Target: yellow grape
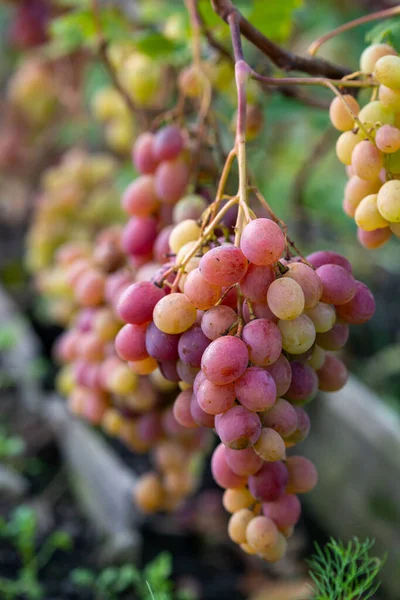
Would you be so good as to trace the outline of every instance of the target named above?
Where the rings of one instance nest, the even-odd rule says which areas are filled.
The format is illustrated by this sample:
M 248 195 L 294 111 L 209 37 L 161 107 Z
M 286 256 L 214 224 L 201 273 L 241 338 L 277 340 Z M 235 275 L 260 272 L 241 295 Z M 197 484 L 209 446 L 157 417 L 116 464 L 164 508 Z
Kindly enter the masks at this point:
M 378 194 L 372 194 L 365 197 L 358 206 L 355 212 L 355 220 L 358 226 L 365 231 L 372 231 L 376 229 L 386 227 L 388 226 L 388 222 L 383 218 L 378 209 L 377 202 Z
M 181 293 L 172 293 L 161 298 L 154 308 L 153 316 L 154 322 L 158 329 L 165 333 L 174 334 L 181 333 L 187 330 L 195 323 L 197 316 L 197 312 L 195 306 Z
M 253 512 L 247 508 L 243 508 L 233 514 L 230 519 L 228 525 L 228 534 L 231 540 L 239 544 L 243 543 L 247 543 L 246 534 L 246 530 L 248 525 L 255 516 Z
M 287 550 L 287 541 L 282 533 L 278 532 L 278 539 L 276 544 L 259 555 L 268 562 L 277 562 L 282 559 L 285 554 Z
M 141 476 L 136 482 L 134 492 L 134 500 L 141 510 L 146 513 L 151 513 L 160 509 L 164 499 L 165 492 L 158 476 L 156 473 L 148 473 Z
M 253 447 L 255 451 L 263 460 L 271 462 L 284 459 L 286 455 L 286 451 L 285 444 L 281 436 L 273 429 L 267 427 L 262 429 L 260 436 Z
M 199 236 L 200 232 L 200 228 L 197 223 L 194 219 L 186 219 L 175 226 L 171 232 L 169 239 L 169 244 L 172 252 L 176 254 L 184 245 L 190 242 L 197 240 Z
M 282 337 L 282 346 L 284 350 L 292 354 L 302 354 L 311 348 L 315 340 L 316 334 L 316 330 L 312 321 L 306 314 L 303 314 L 291 321 L 280 320 L 278 324 Z M 315 310 L 316 307 L 314 307 L 311 311 Z
M 305 300 L 303 291 L 300 285 L 294 279 L 288 278 L 280 278 L 272 282 L 268 288 L 267 297 L 267 303 L 272 312 L 280 319 L 291 320 L 297 318 L 303 312 Z
M 387 44 L 380 43 L 378 44 L 373 44 L 369 46 L 365 49 L 361 55 L 360 60 L 360 70 L 366 73 L 373 73 L 375 65 L 378 60 L 384 56 L 397 54 L 393 47 Z
M 378 199 L 377 199 L 379 211 L 383 218 L 392 223 L 400 223 L 400 180 L 392 180 L 385 183 L 380 190 L 378 194 Z
M 258 553 L 256 551 L 250 544 L 244 543 L 242 544 L 240 544 L 240 548 L 246 553 L 250 555 L 254 555 Z
M 355 115 L 359 115 L 360 107 L 356 99 L 352 96 L 346 94 L 341 97 L 335 97 L 331 103 L 329 111 L 329 114 L 332 125 L 339 131 L 346 131 L 351 130 L 354 126 L 354 120 L 343 101 L 343 100 L 348 104 Z
M 396 56 L 384 56 L 376 62 L 374 70 L 374 74 L 377 80 L 382 84 L 392 89 L 400 89 L 400 57 Z
M 231 513 L 234 513 L 244 508 L 248 508 L 256 502 L 254 498 L 247 488 L 243 487 L 244 488 L 236 488 L 226 489 L 223 495 L 223 505 L 226 510 Z
M 394 111 L 385 106 L 378 100 L 371 102 L 363 107 L 360 112 L 358 116 L 359 120 L 364 124 L 375 126 L 377 123 L 381 124 L 385 124 L 394 125 L 395 121 L 395 115 Z
M 246 530 L 246 542 L 259 553 L 268 552 L 269 549 L 274 547 L 278 542 L 278 530 L 273 520 L 263 516 L 256 516 L 248 523 Z
M 360 142 L 364 139 L 363 135 L 359 132 L 355 133 L 352 131 L 346 131 L 340 135 L 337 141 L 336 146 L 336 153 L 338 158 L 343 164 L 347 165 L 351 165 L 352 155 L 353 151 L 359 142 Z
M 318 370 L 322 367 L 324 363 L 326 358 L 326 351 L 316 344 L 315 344 L 312 351 L 311 355 L 306 363 L 314 369 L 314 370 Z
M 379 99 L 384 106 L 394 111 L 400 111 L 400 90 L 393 90 L 386 86 L 380 84 L 379 91 Z
M 348 181 L 346 185 L 344 195 L 346 203 L 345 206 L 345 213 L 354 218 L 355 211 L 358 205 L 365 196 L 372 194 L 376 194 L 379 190 L 382 184 L 381 180 L 367 181 L 354 174 Z
M 140 375 L 148 375 L 154 371 L 158 366 L 156 361 L 151 357 L 142 360 L 136 361 L 131 361 L 128 363 L 130 368 L 135 374 Z
M 324 333 L 330 330 L 334 325 L 336 321 L 336 313 L 334 308 L 330 305 L 323 302 L 319 302 L 316 306 L 306 310 L 305 312 L 312 321 L 314 325 L 315 329 L 317 333 Z

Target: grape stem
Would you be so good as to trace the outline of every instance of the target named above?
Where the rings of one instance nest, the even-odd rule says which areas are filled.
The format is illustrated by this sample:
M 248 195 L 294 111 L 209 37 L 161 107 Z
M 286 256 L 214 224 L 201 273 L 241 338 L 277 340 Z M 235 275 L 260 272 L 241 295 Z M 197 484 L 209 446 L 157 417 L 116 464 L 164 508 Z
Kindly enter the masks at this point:
M 326 42 L 331 39 L 344 32 L 366 23 L 376 20 L 388 18 L 392 16 L 400 14 L 400 6 L 396 6 L 390 8 L 378 11 L 371 14 L 360 17 L 348 22 L 321 36 L 311 43 L 308 49 L 308 53 L 312 56 L 315 56 L 320 47 Z

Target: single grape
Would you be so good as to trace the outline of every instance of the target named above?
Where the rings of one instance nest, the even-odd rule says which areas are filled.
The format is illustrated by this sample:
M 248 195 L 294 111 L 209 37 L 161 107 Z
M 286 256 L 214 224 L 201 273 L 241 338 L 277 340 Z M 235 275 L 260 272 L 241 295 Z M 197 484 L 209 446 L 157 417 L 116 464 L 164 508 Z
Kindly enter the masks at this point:
M 198 427 L 198 423 L 194 419 L 192 415 L 191 408 L 191 401 L 193 392 L 191 388 L 183 391 L 176 397 L 173 406 L 173 412 L 174 416 L 178 423 L 187 428 L 194 428 Z
M 240 242 L 241 249 L 248 260 L 255 265 L 270 265 L 277 261 L 284 251 L 285 241 L 284 235 L 278 225 L 269 219 L 261 218 L 254 220 L 247 224 L 243 230 Z
M 286 457 L 286 451 L 285 444 L 280 434 L 271 428 L 263 427 L 261 433 L 257 441 L 253 447 L 255 451 L 263 460 L 272 462 L 281 460 Z
M 260 515 L 255 517 L 249 521 L 246 530 L 246 542 L 258 552 L 256 553 L 262 553 L 275 546 L 278 541 L 278 530 L 274 521 L 269 518 Z
M 122 248 L 127 254 L 140 257 L 148 255 L 152 250 L 153 245 L 157 235 L 157 223 L 155 219 L 151 217 L 132 217 L 128 222 L 123 231 L 121 242 Z
M 337 305 L 341 305 L 349 302 L 356 292 L 356 283 L 354 277 L 344 268 L 338 265 L 332 264 L 327 264 L 317 268 L 316 272 L 322 282 L 323 288 L 323 293 L 321 298 L 322 302 L 329 303 Z
M 379 228 L 383 228 L 388 226 L 388 222 L 384 219 L 379 211 L 377 201 L 378 197 L 377 193 L 367 196 L 359 204 L 355 212 L 355 221 L 360 228 L 366 231 L 372 231 Z
M 233 449 L 240 450 L 254 445 L 260 436 L 261 430 L 261 424 L 259 416 L 255 413 L 248 410 L 244 406 L 236 405 L 223 414 L 219 415 L 216 425 L 217 432 L 223 444 Z
M 292 374 L 290 363 L 284 355 L 285 354 L 281 354 L 277 360 L 272 364 L 264 368 L 271 374 L 275 381 L 277 389 L 277 396 L 282 396 L 289 388 L 291 380 Z
M 80 276 L 75 286 L 74 290 L 76 299 L 80 305 L 86 307 L 100 305 L 104 299 L 105 282 L 105 278 L 104 274 L 94 269 L 89 269 Z
M 400 90 L 393 90 L 383 85 L 379 85 L 379 99 L 384 106 L 396 112 L 400 111 Z
M 213 429 L 215 425 L 214 420 L 214 416 L 204 411 L 200 406 L 194 393 L 191 399 L 190 408 L 193 419 L 197 423 L 203 427 Z
M 136 325 L 132 324 L 126 324 L 119 331 L 115 339 L 115 348 L 117 353 L 123 360 L 132 361 L 142 360 L 148 357 L 148 353 L 146 347 L 146 336 L 147 324 Z
M 295 494 L 306 493 L 312 490 L 315 486 L 318 479 L 318 475 L 314 464 L 306 458 L 302 456 L 292 456 L 287 459 L 286 464 L 288 475 L 288 479 L 287 492 Z
M 255 453 L 254 449 L 251 447 L 239 450 L 237 450 L 226 447 L 226 451 L 225 453 L 226 459 L 232 471 L 238 475 L 245 476 L 253 475 L 259 471 L 263 464 L 263 459 Z
M 350 273 L 352 273 L 352 268 L 350 262 L 345 257 L 338 253 L 331 251 L 322 250 L 313 253 L 307 256 L 307 260 L 317 269 L 319 267 L 323 265 L 330 264 L 335 264 L 341 266 L 346 269 Z
M 200 368 L 202 354 L 210 343 L 210 341 L 204 334 L 199 326 L 194 325 L 183 333 L 180 337 L 178 345 L 178 351 L 180 359 L 185 363 L 192 367 Z
M 378 209 L 384 220 L 388 221 L 391 223 L 400 223 L 400 181 L 395 180 L 385 182 L 378 193 L 377 203 L 378 205 Z
M 346 105 L 348 105 L 354 114 L 357 115 L 360 109 L 359 105 L 356 99 L 352 96 L 346 94 L 340 97 L 336 97 L 332 100 L 329 111 L 329 116 L 332 124 L 338 131 L 346 131 L 351 130 L 354 126 L 354 120 Z
M 314 370 L 309 365 L 295 361 L 291 362 L 292 376 L 291 384 L 284 397 L 294 403 L 301 403 L 314 397 L 318 389 L 318 378 Z
M 128 365 L 132 371 L 138 375 L 147 375 L 153 372 L 158 366 L 156 361 L 152 357 L 148 357 L 144 359 L 139 361 L 129 361 Z
M 186 296 L 194 305 L 198 309 L 203 310 L 207 310 L 213 307 L 217 302 L 221 296 L 222 291 L 221 288 L 208 282 L 203 276 L 199 268 L 194 268 L 188 275 L 184 285 L 184 292 Z
M 269 266 L 258 266 L 254 264 L 250 264 L 245 275 L 240 282 L 240 288 L 243 295 L 247 299 L 255 303 L 259 302 L 261 303 L 266 302 L 268 288 L 275 279 L 275 275 L 273 269 Z
M 223 500 L 222 500 L 224 508 L 230 513 L 234 513 L 244 508 L 248 508 L 256 502 L 246 487 L 240 488 L 226 489 L 223 495 Z
M 246 258 L 241 250 L 235 246 L 227 245 L 223 245 L 212 249 L 201 258 L 199 268 L 202 275 L 210 284 L 217 286 L 229 286 L 240 281 L 246 272 L 248 264 Z
M 357 237 L 359 241 L 365 248 L 370 249 L 375 249 L 380 247 L 387 243 L 391 237 L 392 232 L 390 227 L 386 227 L 378 229 L 371 231 L 365 231 L 359 227 L 357 233 Z
M 248 351 L 243 341 L 236 337 L 230 336 L 225 336 L 212 341 L 203 354 L 201 366 L 206 377 L 213 383 L 217 385 L 224 385 L 233 382 L 241 376 L 247 367 L 249 359 Z
M 286 553 L 287 549 L 287 543 L 286 539 L 282 533 L 278 533 L 278 540 L 276 545 L 270 547 L 262 553 L 258 555 L 268 562 L 275 563 L 282 559 Z
M 176 364 L 176 370 L 180 378 L 180 384 L 184 383 L 192 386 L 196 377 L 200 370 L 199 368 L 191 366 L 179 359 Z
M 317 369 L 321 368 L 325 361 L 326 355 L 325 351 L 321 347 L 316 344 L 315 344 L 312 350 L 312 353 L 307 362 L 314 370 L 319 370 Z M 317 339 L 319 335 L 324 335 L 322 334 L 317 334 Z
M 193 219 L 197 221 L 201 216 L 207 206 L 206 200 L 201 196 L 197 194 L 190 194 L 185 196 L 178 201 L 173 208 L 173 222 L 177 224 L 187 219 Z
M 282 349 L 282 337 L 278 327 L 275 323 L 266 319 L 256 319 L 245 325 L 242 332 L 242 338 L 247 347 L 249 358 L 255 365 L 264 366 L 274 363 L 280 356 Z
M 198 388 L 196 395 L 198 403 L 202 410 L 209 414 L 215 415 L 223 413 L 233 407 L 236 399 L 235 388 L 232 383 L 225 385 L 216 385 L 205 379 Z
M 361 324 L 366 322 L 371 319 L 375 311 L 375 302 L 373 294 L 366 285 L 356 280 L 356 292 L 353 298 L 347 303 L 337 308 L 338 316 L 345 321 L 352 324 Z
M 280 461 L 275 462 L 265 462 L 257 473 L 249 477 L 248 482 L 249 491 L 256 499 L 262 502 L 271 502 L 276 500 L 282 496 L 288 483 L 288 474 L 287 469 L 284 463 Z
M 376 134 L 375 141 L 377 148 L 381 151 L 387 154 L 395 152 L 400 149 L 400 130 L 396 127 L 388 125 L 384 125 L 379 128 Z
M 289 271 L 284 274 L 284 278 L 289 278 L 294 280 L 301 286 L 304 296 L 304 308 L 310 308 L 316 305 L 320 299 L 322 294 L 322 285 L 320 280 L 314 269 L 302 262 L 298 262 L 296 263 L 289 263 L 287 266 Z
M 382 43 L 378 43 L 376 44 L 372 44 L 365 49 L 362 53 L 360 59 L 360 70 L 365 73 L 373 73 L 377 61 L 384 56 L 397 54 L 394 48 L 388 44 Z
M 159 330 L 152 321 L 148 326 L 146 332 L 146 347 L 147 353 L 158 361 L 175 360 L 178 358 L 178 344 L 180 336 L 176 334 L 174 335 L 165 333 Z
M 336 321 L 336 313 L 334 308 L 330 305 L 323 302 L 319 302 L 316 306 L 311 309 L 307 309 L 305 313 L 312 321 L 314 325 L 315 329 L 317 333 L 323 333 L 330 330 L 334 325 Z
M 164 360 L 162 361 L 158 361 L 158 365 L 159 369 L 164 377 L 168 380 L 177 383 L 181 380 L 181 378 L 177 370 L 177 360 Z
M 141 510 L 146 513 L 151 513 L 155 512 L 161 508 L 165 493 L 158 475 L 155 473 L 147 473 L 143 475 L 136 481 L 134 491 L 134 501 Z
M 374 75 L 379 82 L 380 83 L 392 89 L 400 89 L 400 57 L 391 55 L 387 55 L 380 58 L 376 63 L 374 69 Z
M 199 236 L 200 232 L 200 228 L 197 223 L 194 219 L 187 219 L 177 224 L 172 230 L 170 235 L 169 242 L 170 247 L 173 253 L 178 253 L 181 247 L 189 242 L 197 240 Z
M 295 494 L 285 494 L 276 501 L 272 502 L 263 503 L 263 514 L 270 519 L 272 519 L 279 529 L 284 529 L 296 524 L 300 518 L 301 510 L 301 506 L 300 501 Z
M 378 100 L 369 103 L 364 106 L 361 110 L 358 116 L 359 120 L 365 125 L 374 127 L 378 124 L 385 124 L 394 125 L 395 120 L 395 116 L 394 112 L 390 109 L 386 107 Z M 364 135 L 360 133 L 359 135 Z
M 307 315 L 303 314 L 291 321 L 279 321 L 278 326 L 282 336 L 282 346 L 285 351 L 291 354 L 302 354 L 311 348 L 315 340 L 316 332 L 313 322 Z
M 379 176 L 380 172 L 383 167 L 383 158 L 377 147 L 369 140 L 365 140 L 357 144 L 352 153 L 352 161 L 351 163 L 355 174 L 364 180 L 375 181 Z
M 160 288 L 149 282 L 138 282 L 129 286 L 120 296 L 117 307 L 117 311 L 121 319 L 126 322 L 134 324 L 140 324 L 151 321 L 154 308 L 159 300 L 165 296 L 165 292 Z
M 352 165 L 352 155 L 354 150 L 357 146 L 363 139 L 361 132 L 354 133 L 353 131 L 346 131 L 340 135 L 336 143 L 336 154 L 339 161 L 346 165 Z
M 338 391 L 346 384 L 348 377 L 347 369 L 343 362 L 337 357 L 327 354 L 326 359 L 322 367 L 317 372 L 319 383 L 319 389 L 323 391 L 330 392 Z
M 356 175 L 353 175 L 346 184 L 344 195 L 344 207 L 346 214 L 351 217 L 354 217 L 356 209 L 362 200 L 367 196 L 378 192 L 382 184 L 379 180 L 373 181 L 367 181 L 360 178 Z
M 204 333 L 210 340 L 214 340 L 227 333 L 229 329 L 238 319 L 237 313 L 231 308 L 228 306 L 220 305 L 211 308 L 203 314 L 201 322 L 201 327 Z
M 178 293 L 172 293 L 160 299 L 154 308 L 153 315 L 154 322 L 158 329 L 165 333 L 174 334 L 182 333 L 191 327 L 196 320 L 197 316 L 196 307 L 188 300 L 184 294 Z
M 153 150 L 154 138 L 153 134 L 149 132 L 139 135 L 135 142 L 133 150 L 133 164 L 140 173 L 145 174 L 153 174 L 157 166 L 157 162 L 153 155 Z
M 274 429 L 281 437 L 285 438 L 291 435 L 297 429 L 297 415 L 295 409 L 288 401 L 278 397 L 273 407 L 264 412 L 261 417 L 263 426 Z
M 184 146 L 184 140 L 181 131 L 177 126 L 172 125 L 170 126 L 166 126 L 158 130 L 154 137 L 152 147 L 152 151 L 155 161 L 158 162 L 166 161 L 175 159 L 181 152 Z
M 297 426 L 295 431 L 289 436 L 285 440 L 285 444 L 287 448 L 295 445 L 301 442 L 306 439 L 310 431 L 310 419 L 307 413 L 299 406 L 294 407 L 297 417 Z
M 229 466 L 226 459 L 226 447 L 221 442 L 214 451 L 211 460 L 211 470 L 214 479 L 219 486 L 226 489 L 229 488 L 238 488 L 243 487 L 246 483 L 246 477 L 235 474 Z
M 154 178 L 150 175 L 142 175 L 134 180 L 126 189 L 122 198 L 122 208 L 130 215 L 136 217 L 150 217 L 158 209 L 160 202 L 155 193 Z
M 349 336 L 349 326 L 344 323 L 336 323 L 333 328 L 329 331 L 324 333 L 318 333 L 316 339 L 318 345 L 325 350 L 336 351 L 340 349 L 347 343 Z
M 258 367 L 251 367 L 246 369 L 242 376 L 235 382 L 234 388 L 238 401 L 249 410 L 256 412 L 260 412 L 266 410 L 272 406 L 275 402 L 277 394 L 275 381 L 269 373 L 263 369 Z
M 243 508 L 233 514 L 230 519 L 228 525 L 228 534 L 231 540 L 239 544 L 246 543 L 246 533 L 247 527 L 251 521 L 255 516 L 253 512 L 247 508 Z
M 297 318 L 303 311 L 305 304 L 305 298 L 302 288 L 295 279 L 282 277 L 271 283 L 268 290 L 267 297 L 268 305 L 271 310 L 279 319 L 290 320 Z
M 163 161 L 157 168 L 155 175 L 155 188 L 157 196 L 159 197 L 161 201 L 167 204 L 175 204 L 184 193 L 189 182 L 190 173 L 188 164 L 180 157 L 171 161 Z

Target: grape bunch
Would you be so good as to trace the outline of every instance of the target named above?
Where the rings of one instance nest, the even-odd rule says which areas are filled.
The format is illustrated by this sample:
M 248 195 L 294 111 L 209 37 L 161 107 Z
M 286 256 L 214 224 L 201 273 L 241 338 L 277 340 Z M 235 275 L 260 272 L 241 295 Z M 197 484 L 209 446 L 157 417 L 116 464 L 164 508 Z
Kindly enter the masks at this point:
M 272 219 L 256 218 L 248 222 L 242 231 L 239 246 L 228 239 L 203 234 L 201 221 L 190 218 L 176 224 L 168 234 L 169 253 L 176 255 L 175 264 L 147 281 L 136 281 L 120 295 L 117 306 L 119 316 L 126 323 L 116 337 L 116 351 L 135 373 L 161 373 L 165 380 L 178 384 L 181 390 L 171 407 L 170 420 L 177 429 L 214 429 L 221 442 L 214 452 L 211 463 L 214 480 L 225 490 L 224 505 L 232 514 L 228 529 L 230 537 L 246 551 L 274 562 L 285 554 L 286 540 L 300 515 L 300 504 L 296 496 L 313 488 L 317 479 L 315 466 L 303 456 L 286 456 L 286 450 L 305 439 L 310 429 L 309 418 L 302 405 L 314 397 L 317 390 L 336 391 L 347 381 L 346 366 L 332 352 L 339 350 L 347 341 L 350 324 L 363 323 L 372 317 L 375 307 L 373 296 L 367 287 L 354 279 L 350 263 L 341 255 L 326 251 L 316 252 L 306 259 L 282 257 L 286 248 L 285 235 Z
M 373 44 L 365 49 L 361 56 L 360 71 L 367 76 L 373 76 L 379 84 L 378 99 L 373 99 L 362 108 L 354 97 L 347 95 L 333 99 L 330 108 L 330 118 L 334 127 L 342 132 L 337 141 L 336 152 L 340 161 L 347 166 L 349 177 L 344 194 L 343 208 L 347 215 L 354 218 L 358 228 L 358 239 L 363 246 L 370 249 L 382 247 L 394 235 L 400 238 L 400 71 L 400 59 L 393 47 L 387 44 Z

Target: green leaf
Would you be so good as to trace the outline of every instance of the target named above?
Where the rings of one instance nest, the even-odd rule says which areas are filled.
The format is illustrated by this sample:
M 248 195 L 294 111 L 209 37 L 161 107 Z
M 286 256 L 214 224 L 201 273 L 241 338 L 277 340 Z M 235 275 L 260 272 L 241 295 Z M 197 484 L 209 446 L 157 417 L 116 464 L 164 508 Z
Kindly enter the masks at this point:
M 180 49 L 180 46 L 167 38 L 157 31 L 144 31 L 136 33 L 135 37 L 135 47 L 142 52 L 149 56 L 154 58 L 161 57 L 165 58 L 167 56 L 176 52 Z
M 283 42 L 287 40 L 291 32 L 293 24 L 293 15 L 294 11 L 302 6 L 304 0 L 285 0 L 283 3 L 282 0 L 270 0 L 266 2 L 254 2 L 254 6 L 252 11 L 248 18 L 250 22 L 256 24 L 257 28 L 266 36 L 276 41 Z
M 112 590 L 118 580 L 118 576 L 119 572 L 118 568 L 114 567 L 108 567 L 101 572 L 97 579 L 96 583 L 99 589 L 99 590 L 106 591 Z
M 171 555 L 167 552 L 163 552 L 156 557 L 152 562 L 148 564 L 144 570 L 144 578 L 154 587 L 156 587 L 156 584 L 162 583 L 170 577 L 172 572 L 172 559 Z
M 90 587 L 94 584 L 96 577 L 94 573 L 91 570 L 87 569 L 78 568 L 73 570 L 71 574 L 71 579 L 74 584 L 78 586 L 85 587 Z
M 394 17 L 394 18 L 383 21 L 374 26 L 365 36 L 365 41 L 370 44 L 386 42 L 390 44 L 398 51 L 400 51 L 400 17 Z
M 125 591 L 134 583 L 139 584 L 143 581 L 140 573 L 138 569 L 133 565 L 125 565 L 119 568 L 118 578 L 115 584 L 115 592 L 121 592 Z
M 55 548 L 66 550 L 71 549 L 72 545 L 72 539 L 70 535 L 66 532 L 62 531 L 55 531 L 51 536 L 48 541 Z

